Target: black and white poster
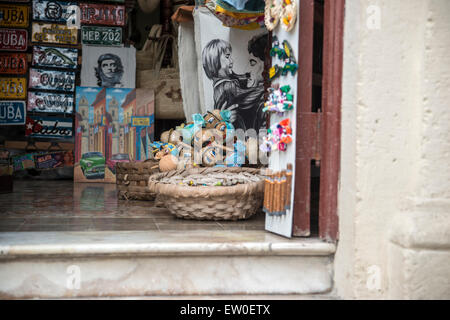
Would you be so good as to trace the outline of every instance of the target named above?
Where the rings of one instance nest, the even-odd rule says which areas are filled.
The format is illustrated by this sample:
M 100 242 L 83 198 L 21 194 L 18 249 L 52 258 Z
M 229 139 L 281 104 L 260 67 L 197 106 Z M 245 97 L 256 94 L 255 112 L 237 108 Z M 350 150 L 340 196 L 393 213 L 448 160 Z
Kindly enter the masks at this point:
M 263 112 L 264 104 L 264 81 L 263 76 L 265 55 L 264 54 L 267 43 L 267 30 L 259 29 L 250 31 L 224 27 L 220 21 L 205 8 L 199 8 L 194 11 L 195 27 L 195 33 L 199 80 L 200 84 L 200 98 L 203 112 L 213 109 L 229 110 L 231 114 L 231 120 L 236 129 L 248 130 L 252 128 L 258 131 L 261 127 L 265 126 L 265 116 Z
M 136 68 L 136 50 L 133 46 L 127 47 L 114 47 L 94 46 L 82 45 L 82 53 L 81 86 L 96 87 L 121 88 L 135 88 Z

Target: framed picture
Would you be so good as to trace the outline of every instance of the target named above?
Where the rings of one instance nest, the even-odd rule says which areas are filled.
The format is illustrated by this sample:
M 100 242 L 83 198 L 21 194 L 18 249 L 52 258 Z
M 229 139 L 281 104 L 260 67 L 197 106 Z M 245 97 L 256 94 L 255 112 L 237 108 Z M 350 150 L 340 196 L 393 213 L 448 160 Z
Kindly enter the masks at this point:
M 127 47 L 111 47 L 82 45 L 83 54 L 82 59 L 81 82 L 81 86 L 86 87 L 128 88 L 135 88 L 136 70 L 136 50 L 133 46 Z

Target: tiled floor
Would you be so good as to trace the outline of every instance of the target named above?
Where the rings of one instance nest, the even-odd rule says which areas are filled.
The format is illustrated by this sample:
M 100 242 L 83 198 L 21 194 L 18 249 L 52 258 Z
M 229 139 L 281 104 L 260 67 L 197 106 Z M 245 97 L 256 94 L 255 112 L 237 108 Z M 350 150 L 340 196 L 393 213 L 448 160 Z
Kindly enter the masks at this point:
M 117 200 L 115 184 L 75 184 L 71 181 L 27 181 L 19 180 L 14 182 L 14 192 L 9 194 L 0 194 L 0 232 L 31 231 L 135 231 L 153 230 L 162 232 L 166 231 L 203 230 L 264 230 L 264 214 L 260 212 L 248 220 L 235 222 L 192 221 L 175 218 L 167 209 L 154 207 L 154 202 Z

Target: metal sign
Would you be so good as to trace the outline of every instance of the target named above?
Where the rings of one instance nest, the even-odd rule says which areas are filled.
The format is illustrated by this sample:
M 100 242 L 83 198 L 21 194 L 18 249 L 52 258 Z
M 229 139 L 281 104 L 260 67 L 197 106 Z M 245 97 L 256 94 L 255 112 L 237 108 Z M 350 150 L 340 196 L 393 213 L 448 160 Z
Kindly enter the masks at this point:
M 43 46 L 33 46 L 33 58 L 32 62 L 33 66 L 42 67 L 53 67 L 71 69 L 76 69 L 78 61 L 78 49 L 68 48 L 47 47 Z
M 125 26 L 125 7 L 122 5 L 96 4 L 86 3 L 80 3 L 79 5 L 81 12 L 81 23 L 84 24 L 112 25 L 113 26 Z
M 27 89 L 26 78 L 8 77 L 0 77 L 0 99 L 25 99 L 26 97 Z
M 0 27 L 21 27 L 26 28 L 29 24 L 29 7 L 24 5 L 12 5 L 0 4 Z
M 24 101 L 0 101 L 0 125 L 21 125 L 25 124 L 26 110 Z
M 154 121 L 154 117 L 152 116 L 132 116 L 131 119 L 131 126 L 136 127 L 148 127 L 152 125 Z
M 57 22 L 66 23 L 68 19 L 72 16 L 76 15 L 76 9 L 77 3 L 75 2 L 49 1 L 45 0 L 33 0 L 33 19 L 42 21 L 51 22 Z
M 28 136 L 43 138 L 68 138 L 72 137 L 73 129 L 73 124 L 72 118 L 50 117 L 30 116 L 26 117 L 25 135 Z
M 0 51 L 26 51 L 28 46 L 28 34 L 27 30 L 17 29 L 0 29 Z
M 75 72 L 65 71 L 46 70 L 33 68 L 30 68 L 29 83 L 29 89 L 37 89 L 52 90 L 68 92 L 73 92 L 75 88 Z
M 28 92 L 28 101 L 27 110 L 35 112 L 44 112 L 67 113 L 72 113 L 74 105 L 74 99 L 72 95 L 65 94 L 59 93 L 37 92 Z
M 46 23 L 39 23 L 33 22 L 32 27 L 32 42 L 50 43 L 63 44 L 69 44 L 76 45 L 78 42 L 78 35 L 77 28 L 75 27 L 70 28 L 65 25 L 52 24 Z
M 0 74 L 12 74 L 21 75 L 27 73 L 27 55 L 24 53 L 0 53 Z
M 122 45 L 122 27 L 108 27 L 86 26 L 82 26 L 81 31 L 81 38 L 82 44 L 105 45 Z

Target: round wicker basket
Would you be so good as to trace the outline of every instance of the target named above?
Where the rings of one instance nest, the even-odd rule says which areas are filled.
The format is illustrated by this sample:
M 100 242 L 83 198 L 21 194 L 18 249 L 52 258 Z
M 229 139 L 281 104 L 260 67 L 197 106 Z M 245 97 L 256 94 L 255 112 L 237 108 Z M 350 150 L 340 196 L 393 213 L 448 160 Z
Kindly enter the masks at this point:
M 218 167 L 210 168 L 199 168 L 169 171 L 170 172 L 157 173 L 150 176 L 148 185 L 150 192 L 157 194 L 160 201 L 177 217 L 185 219 L 202 220 L 234 220 L 232 221 L 247 219 L 259 211 L 262 207 L 264 192 L 264 181 L 260 169 L 232 167 L 234 168 Z M 200 175 L 205 176 L 217 174 L 226 175 L 230 173 L 243 173 L 245 172 L 247 176 L 252 175 L 253 179 L 229 186 L 192 186 L 180 185 L 173 183 L 167 183 L 168 178 L 176 178 L 185 177 L 193 175 Z
M 142 162 L 135 162 L 137 161 L 118 163 L 116 165 L 116 181 L 118 194 L 118 198 L 122 200 L 144 200 L 151 201 L 155 200 L 155 193 L 150 192 L 147 185 L 149 177 L 153 174 L 159 171 L 158 162 L 154 160 L 146 160 Z

